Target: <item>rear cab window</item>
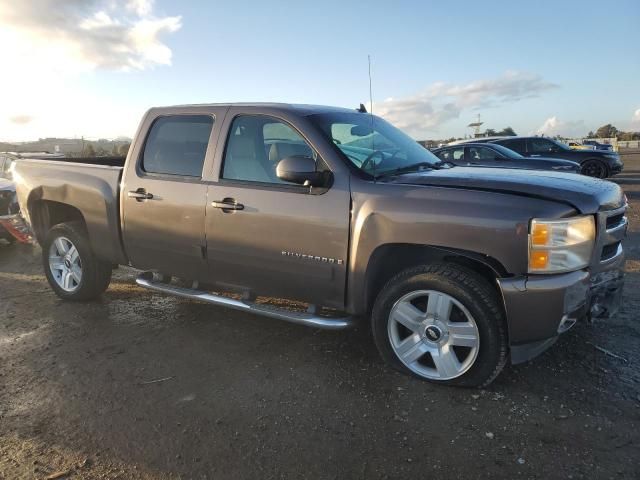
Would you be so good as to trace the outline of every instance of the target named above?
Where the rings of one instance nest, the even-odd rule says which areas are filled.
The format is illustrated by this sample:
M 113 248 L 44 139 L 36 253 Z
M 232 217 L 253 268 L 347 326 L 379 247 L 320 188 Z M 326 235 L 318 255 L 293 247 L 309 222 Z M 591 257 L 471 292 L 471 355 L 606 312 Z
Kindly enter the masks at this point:
M 152 125 L 145 143 L 141 164 L 141 169 L 146 173 L 173 175 L 201 178 L 207 149 L 214 121 L 213 117 L 209 115 L 173 115 L 157 118 Z

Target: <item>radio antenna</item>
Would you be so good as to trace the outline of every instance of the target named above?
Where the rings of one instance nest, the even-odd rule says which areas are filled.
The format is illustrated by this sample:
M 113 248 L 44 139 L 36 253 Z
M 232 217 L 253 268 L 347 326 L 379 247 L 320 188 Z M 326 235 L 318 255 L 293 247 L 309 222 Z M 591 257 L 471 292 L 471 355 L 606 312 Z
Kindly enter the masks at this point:
M 371 57 L 372 56 L 368 55 L 368 66 L 369 86 L 370 106 L 369 110 L 371 123 L 371 130 L 372 152 L 372 160 L 374 183 L 376 180 L 376 175 L 375 150 L 375 138 L 374 125 L 373 106 L 372 87 L 371 64 Z

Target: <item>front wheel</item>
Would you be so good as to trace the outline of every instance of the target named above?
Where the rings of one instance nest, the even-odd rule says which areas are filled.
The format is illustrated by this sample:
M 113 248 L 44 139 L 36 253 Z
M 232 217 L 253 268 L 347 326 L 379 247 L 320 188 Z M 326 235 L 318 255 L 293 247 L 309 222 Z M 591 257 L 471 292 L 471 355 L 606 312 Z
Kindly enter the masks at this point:
M 607 178 L 608 174 L 608 168 L 604 163 L 599 160 L 592 159 L 586 161 L 581 168 L 581 173 L 584 175 L 597 178 Z
M 76 301 L 94 299 L 103 293 L 107 288 L 110 282 L 112 273 L 112 265 L 95 257 L 91 248 L 86 230 L 81 222 L 70 222 L 56 225 L 48 232 L 42 246 L 42 259 L 47 280 L 54 291 L 61 299 Z
M 487 385 L 498 375 L 506 362 L 507 354 L 507 338 L 504 315 L 496 294 L 488 282 L 473 271 L 457 265 L 435 264 L 416 267 L 402 272 L 390 280 L 377 297 L 372 314 L 372 324 L 374 339 L 383 358 L 391 365 L 401 371 L 435 383 L 472 387 Z

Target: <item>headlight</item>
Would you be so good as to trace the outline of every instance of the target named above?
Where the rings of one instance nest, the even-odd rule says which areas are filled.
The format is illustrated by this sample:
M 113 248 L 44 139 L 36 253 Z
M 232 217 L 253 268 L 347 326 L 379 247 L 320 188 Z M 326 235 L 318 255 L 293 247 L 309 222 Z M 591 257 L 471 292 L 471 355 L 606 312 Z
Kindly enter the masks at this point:
M 595 236 L 595 224 L 593 216 L 581 216 L 555 220 L 531 219 L 529 235 L 529 253 L 528 272 L 533 273 L 558 273 L 578 270 L 587 266 L 590 262 L 593 252 Z

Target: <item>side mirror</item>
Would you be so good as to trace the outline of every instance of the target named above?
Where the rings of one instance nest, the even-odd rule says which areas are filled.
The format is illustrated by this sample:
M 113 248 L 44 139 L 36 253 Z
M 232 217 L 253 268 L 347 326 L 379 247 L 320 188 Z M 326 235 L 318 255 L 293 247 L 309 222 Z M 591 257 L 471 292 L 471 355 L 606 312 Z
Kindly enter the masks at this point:
M 277 165 L 276 172 L 277 177 L 282 180 L 307 186 L 321 186 L 325 184 L 326 177 L 324 173 L 316 171 L 316 162 L 312 158 L 301 155 L 294 155 L 283 158 Z

